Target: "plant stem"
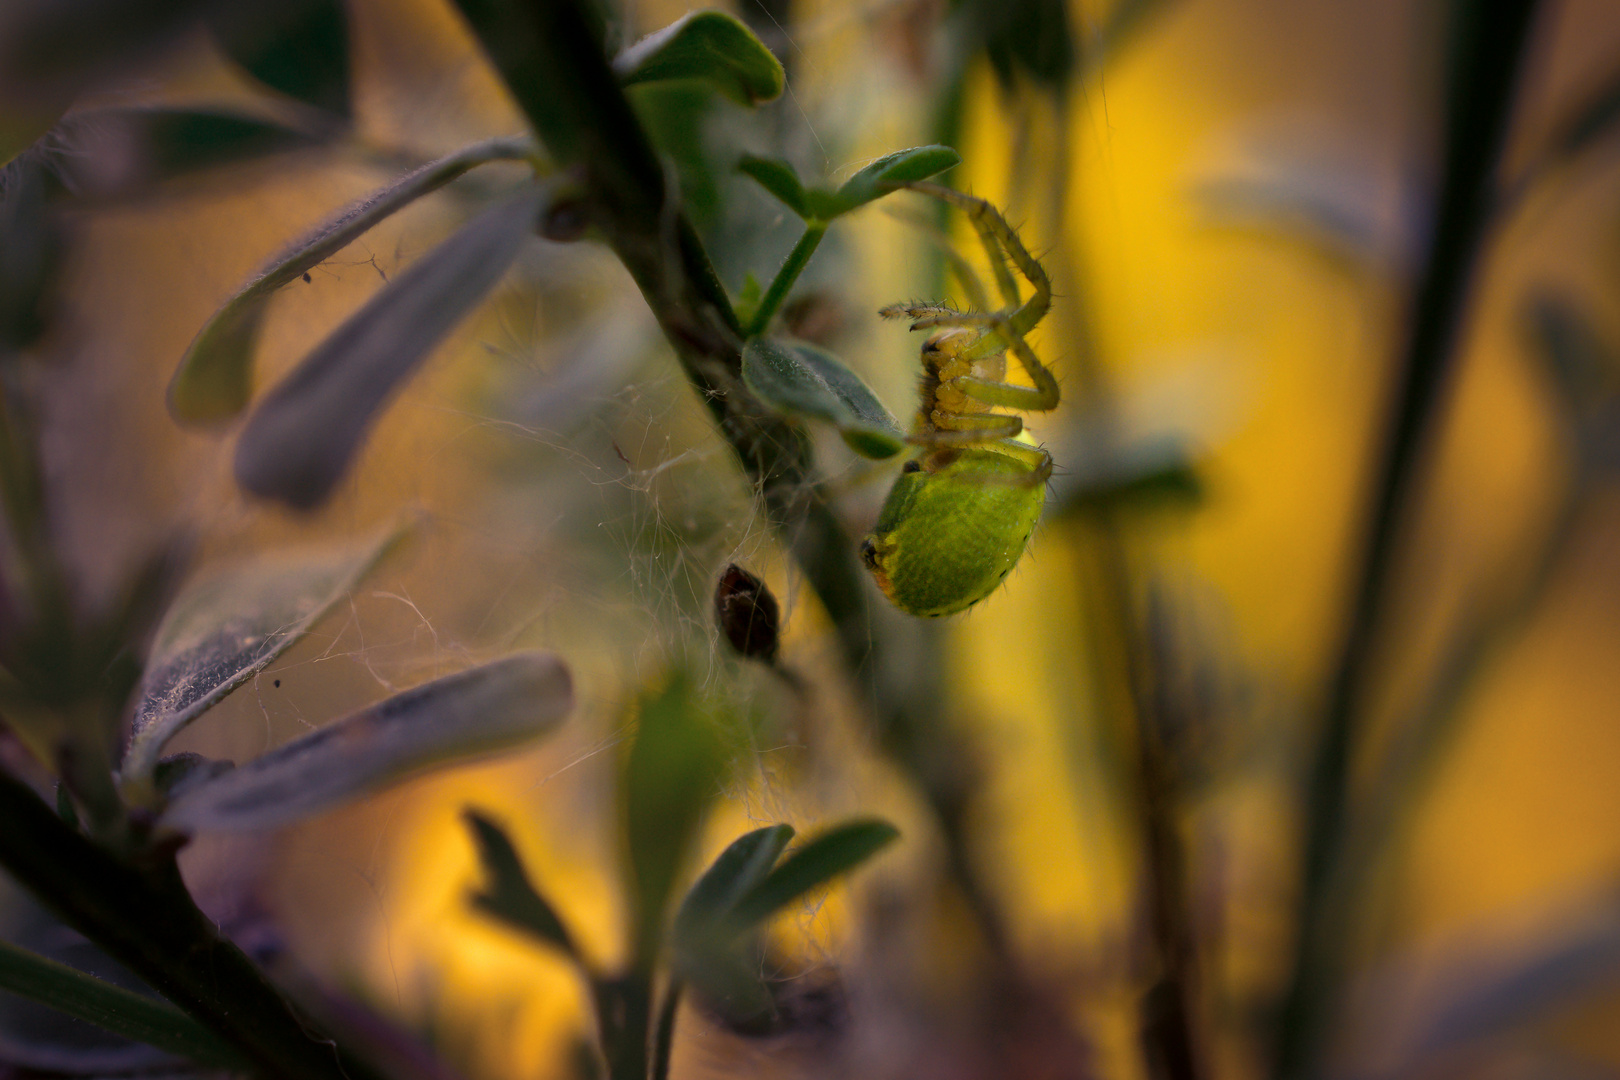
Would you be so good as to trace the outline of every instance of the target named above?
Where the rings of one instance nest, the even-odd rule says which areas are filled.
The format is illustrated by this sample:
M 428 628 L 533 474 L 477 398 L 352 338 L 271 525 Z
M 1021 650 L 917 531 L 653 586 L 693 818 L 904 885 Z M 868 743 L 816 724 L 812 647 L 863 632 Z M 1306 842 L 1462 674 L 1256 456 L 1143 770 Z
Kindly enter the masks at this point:
M 651 1080 L 668 1080 L 673 1044 L 676 1016 L 684 987 L 680 979 L 672 977 L 666 988 L 655 1031 Z
M 1363 538 L 1358 583 L 1325 712 L 1324 726 L 1307 781 L 1301 912 L 1293 976 L 1280 1014 L 1274 1076 L 1287 1080 L 1311 1073 L 1344 966 L 1335 942 L 1343 940 L 1351 908 L 1345 897 L 1355 883 L 1337 880 L 1341 854 L 1350 832 L 1348 780 L 1357 724 L 1369 690 L 1396 551 L 1454 359 L 1459 332 L 1492 215 L 1498 159 L 1505 137 L 1536 0 L 1457 0 L 1453 5 L 1444 135 L 1445 145 L 1437 213 L 1406 339 Z
M 5 942 L 0 942 L 0 988 L 30 999 L 125 1037 L 207 1065 L 232 1068 L 245 1068 L 243 1060 L 236 1050 L 174 1006 L 135 992 Z
M 352 1057 L 295 1010 L 235 945 L 223 937 L 190 899 L 171 856 L 145 870 L 120 862 L 63 823 L 25 784 L 0 771 L 0 865 L 62 920 L 83 934 L 251 1062 L 259 1074 L 298 1080 L 369 1080 L 376 1075 L 366 1064 Z
M 748 338 L 764 332 L 825 235 L 827 223 L 819 221 L 810 221 L 774 278 L 744 332 Z

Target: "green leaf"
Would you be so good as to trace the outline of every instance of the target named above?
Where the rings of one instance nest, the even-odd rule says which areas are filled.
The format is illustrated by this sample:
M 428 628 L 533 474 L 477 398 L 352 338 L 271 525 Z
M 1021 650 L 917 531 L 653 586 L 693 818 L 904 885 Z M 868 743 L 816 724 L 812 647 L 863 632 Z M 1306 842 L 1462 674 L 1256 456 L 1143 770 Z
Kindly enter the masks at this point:
M 284 94 L 344 118 L 350 114 L 350 68 L 348 23 L 341 0 L 283 0 L 270 20 L 215 17 L 209 21 L 223 52 L 260 82 Z
M 743 349 L 743 374 L 746 385 L 760 400 L 783 413 L 825 421 L 835 425 L 851 449 L 865 457 L 879 459 L 893 456 L 905 448 L 904 436 L 897 423 L 862 380 L 833 355 L 813 345 L 788 339 L 756 337 L 749 340 Z
M 471 830 L 488 882 L 470 894 L 470 900 L 474 907 L 493 917 L 558 948 L 577 961 L 579 956 L 569 933 L 551 905 L 531 884 L 513 844 L 499 825 L 472 808 L 463 810 L 463 819 Z
M 796 850 L 762 881 L 747 892 L 734 906 L 731 917 L 734 928 L 740 932 L 756 925 L 810 891 L 851 870 L 899 837 L 899 832 L 894 826 L 878 819 L 855 819 L 836 826 L 821 833 Z
M 725 758 L 714 720 L 702 703 L 701 694 L 684 671 L 677 671 L 660 691 L 642 701 L 636 737 L 625 764 L 622 784 L 626 805 L 625 817 L 629 856 L 635 888 L 636 954 L 646 963 L 656 954 L 670 893 L 709 803 L 718 795 L 725 773 Z
M 253 371 L 259 329 L 269 299 L 280 289 L 338 252 L 370 228 L 416 200 L 439 189 L 476 166 L 492 161 L 528 158 L 534 151 L 533 143 L 525 137 L 489 140 L 469 147 L 419 169 L 391 185 L 349 205 L 272 260 L 219 309 L 193 340 L 170 382 L 168 397 L 170 412 L 180 424 L 211 424 L 234 418 L 247 404 L 251 396 Z
M 746 155 L 738 162 L 738 169 L 753 179 L 803 219 L 808 219 L 811 215 L 806 198 L 806 192 L 792 165 L 780 159 Z
M 207 1065 L 235 1068 L 247 1067 L 235 1050 L 179 1009 L 163 1001 L 125 989 L 61 963 L 0 940 L 0 988 L 116 1034 Z
M 819 209 L 834 212 L 817 214 L 825 219 L 847 213 L 895 190 L 902 184 L 925 180 L 960 163 L 960 155 L 951 147 L 940 145 L 929 145 L 899 151 L 883 156 L 858 172 L 832 195 L 832 203 Z
M 670 79 L 699 79 L 713 86 L 717 92 L 740 104 L 750 106 L 775 99 L 782 93 L 786 79 L 781 64 L 739 19 L 716 10 L 691 13 L 626 49 L 613 60 L 613 71 L 623 85 Z
M 144 804 L 152 799 L 151 779 L 164 745 L 180 730 L 295 644 L 408 534 L 408 525 L 393 525 L 356 544 L 285 552 L 213 571 L 187 585 L 171 605 L 157 632 L 133 713 L 130 740 L 121 768 L 126 795 Z
M 688 892 L 679 908 L 674 925 L 677 945 L 703 928 L 728 919 L 736 903 L 746 894 L 764 880 L 794 834 L 794 829 L 785 823 L 752 830 L 734 841 L 722 852 Z
M 574 706 L 571 678 L 563 662 L 550 652 L 524 652 L 422 684 L 332 723 L 215 778 L 185 788 L 160 817 L 159 825 L 179 832 L 260 830 L 287 824 L 353 800 L 428 769 L 479 757 L 535 739 L 553 730 Z
M 300 509 L 311 509 L 323 503 L 346 472 L 376 414 L 436 345 L 493 290 L 532 233 L 549 193 L 545 189 L 529 187 L 483 212 L 389 283 L 302 362 L 262 400 L 248 420 L 236 447 L 236 480 L 245 491 Z

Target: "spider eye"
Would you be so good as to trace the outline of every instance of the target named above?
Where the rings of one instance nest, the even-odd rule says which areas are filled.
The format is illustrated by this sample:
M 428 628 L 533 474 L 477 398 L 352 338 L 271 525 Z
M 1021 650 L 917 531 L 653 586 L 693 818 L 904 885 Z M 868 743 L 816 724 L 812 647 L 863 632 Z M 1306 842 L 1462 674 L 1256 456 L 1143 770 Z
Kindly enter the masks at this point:
M 902 467 L 902 473 L 913 473 L 921 471 L 922 468 L 919 462 L 913 459 L 904 463 Z
M 867 536 L 860 545 L 860 555 L 865 566 L 870 570 L 876 570 L 878 566 L 876 548 L 872 538 Z

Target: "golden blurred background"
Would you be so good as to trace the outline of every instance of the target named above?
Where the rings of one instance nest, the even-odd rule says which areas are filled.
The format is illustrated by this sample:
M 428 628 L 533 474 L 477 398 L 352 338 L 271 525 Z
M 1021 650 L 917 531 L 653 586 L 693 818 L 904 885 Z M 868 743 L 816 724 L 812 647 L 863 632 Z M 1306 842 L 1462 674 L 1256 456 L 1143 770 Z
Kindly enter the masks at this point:
M 676 1047 L 674 1076 L 1145 1076 L 1136 1011 L 1148 983 L 1140 838 L 1121 777 L 1121 733 L 1093 676 L 1096 524 L 1053 509 L 1005 588 L 940 631 L 940 733 L 971 749 L 968 855 L 1005 928 L 1019 988 L 973 986 L 991 969 L 972 914 L 943 880 L 940 829 L 911 779 L 882 751 L 815 603 L 623 271 L 602 246 L 534 243 L 504 284 L 390 405 L 333 503 L 309 517 L 248 500 L 230 478 L 231 432 L 181 432 L 164 411 L 164 385 L 197 328 L 266 257 L 343 205 L 421 161 L 524 124 L 457 14 L 438 0 L 352 0 L 356 129 L 351 143 L 207 176 L 83 216 L 46 386 L 46 455 L 74 568 L 103 587 L 177 519 L 196 530 L 205 562 L 363 533 L 407 509 L 427 512 L 419 534 L 300 645 L 209 715 L 176 746 L 240 760 L 394 690 L 521 646 L 558 650 L 575 670 L 579 707 L 560 733 L 532 749 L 429 777 L 282 833 L 195 843 L 184 864 L 210 912 L 279 939 L 295 964 L 418 1030 L 467 1077 L 568 1077 L 588 1002 L 571 968 L 467 907 L 478 869 L 459 812 L 473 804 L 499 817 L 590 955 L 611 966 L 627 948 L 614 780 L 638 696 L 674 663 L 754 717 L 705 833 L 701 864 L 751 823 L 815 824 L 858 812 L 889 816 L 904 839 L 831 896 L 779 924 L 780 949 L 807 973 L 840 969 L 849 1018 L 749 1039 L 688 1006 Z M 1065 385 L 1064 406 L 1032 423 L 1065 475 L 1082 475 L 1096 424 L 1131 439 L 1174 434 L 1192 449 L 1203 494 L 1121 519 L 1129 599 L 1169 650 L 1157 672 L 1197 706 L 1178 810 L 1211 1076 L 1262 1073 L 1264 1017 L 1288 979 L 1298 874 L 1299 792 L 1353 592 L 1357 543 L 1434 187 L 1444 5 L 1416 0 L 1164 0 L 1116 50 L 1055 93 L 974 60 L 963 75 L 956 185 L 1001 205 L 1053 276 L 1058 301 L 1033 343 Z M 1353 791 L 1376 816 L 1386 755 L 1433 696 L 1449 650 L 1472 634 L 1490 638 L 1447 704 L 1455 716 L 1366 870 L 1346 940 L 1355 978 L 1326 1055 L 1335 1076 L 1610 1076 L 1620 1060 L 1620 504 L 1600 476 L 1561 525 L 1577 451 L 1532 324 L 1533 301 L 1550 295 L 1620 342 L 1620 157 L 1604 144 L 1532 182 L 1490 236 L 1397 580 Z M 727 104 L 703 114 L 715 153 L 785 144 L 806 174 L 843 178 L 882 152 L 936 140 L 944 6 L 931 0 L 807 0 L 779 6 L 789 93 L 751 120 Z M 829 341 L 899 418 L 913 410 L 917 338 L 877 318 L 878 306 L 937 290 L 938 255 L 913 219 L 928 207 L 902 194 L 839 223 L 802 284 L 836 327 Z M 259 384 L 266 387 L 477 205 L 483 173 L 390 219 L 276 299 L 263 338 Z M 1620 69 L 1620 13 L 1602 0 L 1542 4 L 1509 140 L 1505 176 L 1527 175 L 1561 116 Z M 813 687 L 807 699 L 724 652 L 707 613 L 715 578 L 732 561 L 764 577 L 787 612 L 783 660 Z M 792 239 L 766 198 L 726 178 L 718 198 L 754 201 L 708 222 L 728 288 L 770 273 Z M 104 89 L 110 101 L 256 103 L 255 93 L 198 38 L 137 84 Z M 818 437 L 818 459 L 852 536 L 869 530 L 891 474 Z M 638 0 L 621 12 L 627 39 L 666 25 L 685 6 Z M 1070 0 L 1067 11 L 1084 57 L 1114 5 Z M 1024 995 L 1026 1026 L 996 1035 L 988 994 Z

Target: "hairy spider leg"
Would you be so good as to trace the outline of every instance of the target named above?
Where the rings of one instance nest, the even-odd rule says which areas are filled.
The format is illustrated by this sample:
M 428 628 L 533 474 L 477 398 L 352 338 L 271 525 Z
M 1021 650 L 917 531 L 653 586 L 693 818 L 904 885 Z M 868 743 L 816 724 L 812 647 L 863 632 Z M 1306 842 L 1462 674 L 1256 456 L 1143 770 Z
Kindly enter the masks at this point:
M 997 284 L 1012 310 L 1006 317 L 1006 331 L 1018 336 L 1026 334 L 1043 319 L 1050 307 L 1051 295 L 1050 281 L 1043 267 L 1029 252 L 1005 218 L 987 201 L 935 183 L 919 181 L 906 185 L 909 189 L 938 198 L 961 209 L 979 234 L 996 272 Z M 1020 305 L 1019 290 L 1006 264 L 1009 257 L 1034 289 L 1034 296 Z M 1006 342 L 982 340 L 975 344 L 970 360 L 999 351 Z

